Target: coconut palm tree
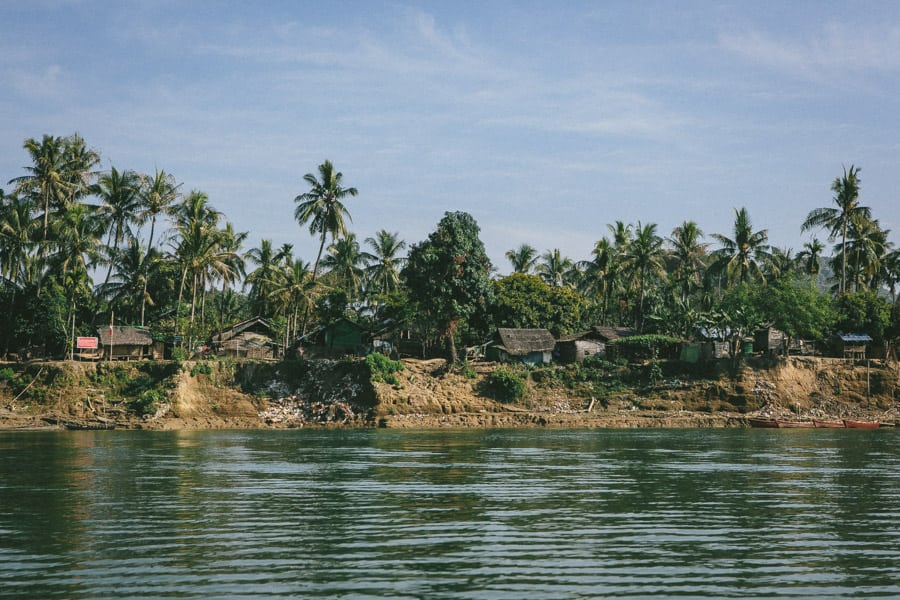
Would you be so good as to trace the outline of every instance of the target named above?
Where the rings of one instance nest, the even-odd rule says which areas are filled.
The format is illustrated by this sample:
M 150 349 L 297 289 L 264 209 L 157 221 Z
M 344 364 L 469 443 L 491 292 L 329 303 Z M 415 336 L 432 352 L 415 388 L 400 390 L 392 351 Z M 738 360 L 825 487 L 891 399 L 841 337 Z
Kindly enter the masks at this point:
M 245 280 L 245 285 L 250 285 L 249 300 L 252 309 L 261 317 L 268 318 L 274 314 L 272 299 L 279 277 L 279 273 L 282 263 L 293 259 L 290 255 L 291 247 L 282 247 L 278 252 L 274 249 L 271 240 L 262 239 L 259 247 L 252 249 L 246 253 L 245 259 L 256 265 L 255 269 L 248 274 Z
M 8 280 L 13 286 L 14 291 L 16 284 L 27 283 L 21 280 L 24 268 L 34 244 L 33 239 L 35 231 L 34 223 L 32 218 L 34 207 L 33 203 L 27 197 L 15 195 L 3 195 L 0 189 L 0 196 L 2 200 L 0 204 L 0 275 Z
M 337 171 L 328 159 L 318 167 L 319 179 L 311 172 L 302 177 L 311 188 L 308 192 L 295 196 L 294 201 L 297 205 L 295 211 L 295 218 L 301 226 L 309 222 L 309 234 L 320 236 L 320 245 L 313 270 L 313 280 L 317 279 L 319 265 L 325 246 L 326 235 L 331 235 L 332 241 L 347 234 L 345 219 L 351 220 L 349 212 L 342 202 L 347 196 L 355 196 L 359 193 L 355 187 L 342 187 L 342 173 Z
M 667 240 L 672 246 L 673 254 L 676 264 L 673 274 L 673 279 L 679 285 L 682 304 L 686 304 L 687 300 L 693 289 L 700 285 L 702 271 L 705 266 L 704 261 L 708 244 L 700 242 L 704 234 L 695 221 L 686 221 L 672 230 L 672 237 Z
M 852 283 L 853 290 L 858 291 L 860 287 L 878 288 L 879 278 L 882 272 L 882 262 L 891 247 L 888 237 L 888 231 L 882 229 L 878 221 L 864 218 L 852 220 L 849 229 L 849 240 L 845 247 L 836 248 L 837 254 L 836 258 L 847 265 L 848 275 L 848 285 Z M 845 250 L 848 256 L 842 256 Z
M 810 241 L 805 243 L 802 250 L 798 253 L 796 258 L 802 265 L 803 270 L 814 282 L 820 271 L 820 259 L 825 247 L 816 237 Z
M 367 266 L 365 268 L 367 285 L 373 293 L 388 294 L 397 291 L 400 287 L 400 271 L 406 263 L 405 257 L 399 256 L 400 252 L 406 248 L 406 242 L 399 238 L 399 233 L 392 233 L 383 229 L 376 232 L 374 237 L 366 238 L 365 243 L 372 249 L 371 253 L 363 251 L 362 256 Z
M 300 328 L 300 313 L 306 314 L 311 311 L 315 303 L 315 291 L 317 284 L 313 281 L 309 263 L 287 256 L 270 293 L 272 302 L 284 314 L 286 323 L 284 343 L 286 347 L 294 340 Z
M 570 258 L 563 256 L 558 248 L 551 251 L 549 250 L 541 256 L 542 262 L 537 265 L 536 269 L 541 278 L 549 285 L 554 286 L 562 286 L 567 285 L 572 281 L 575 268 L 575 264 Z
M 712 237 L 722 246 L 713 253 L 716 260 L 714 267 L 716 272 L 725 273 L 730 285 L 736 283 L 745 283 L 749 278 L 764 283 L 765 279 L 762 268 L 762 264 L 766 257 L 769 249 L 767 244 L 768 238 L 767 230 L 753 231 L 751 220 L 745 208 L 735 209 L 735 220 L 733 228 L 733 239 L 721 234 L 713 234 Z
M 26 167 L 27 175 L 12 179 L 9 183 L 16 185 L 15 193 L 30 196 L 35 204 L 43 208 L 42 244 L 47 244 L 50 227 L 50 218 L 52 211 L 63 211 L 88 191 L 93 172 L 100 159 L 97 152 L 87 149 L 83 139 L 77 133 L 65 138 L 44 135 L 40 142 L 32 138 L 26 139 L 23 146 L 31 158 L 32 166 Z M 42 245 L 41 253 L 47 253 L 47 248 Z
M 764 265 L 765 276 L 767 284 L 773 283 L 789 275 L 796 269 L 796 260 L 793 254 L 793 250 L 789 248 L 776 248 L 772 249 Z
M 513 268 L 513 273 L 530 273 L 535 267 L 539 257 L 536 249 L 527 243 L 523 243 L 516 249 L 512 249 L 506 252 L 505 256 L 510 262 Z
M 347 293 L 348 299 L 352 301 L 358 296 L 364 272 L 363 268 L 365 260 L 361 253 L 359 244 L 354 233 L 349 233 L 344 237 L 339 239 L 329 246 L 327 255 L 322 259 L 321 263 L 340 284 Z
M 154 305 L 154 300 L 147 292 L 147 280 L 151 274 L 153 266 L 159 263 L 161 254 L 153 248 L 149 255 L 145 253 L 138 239 L 132 238 L 124 248 L 107 248 L 111 253 L 107 260 L 112 267 L 112 274 L 107 281 L 97 287 L 97 295 L 107 299 L 113 306 L 117 314 L 122 316 L 132 322 L 139 316 L 141 325 L 144 325 L 144 309 L 147 304 Z
M 132 225 L 138 223 L 141 204 L 141 177 L 135 172 L 130 170 L 118 171 L 115 167 L 111 167 L 110 171 L 100 175 L 93 191 L 101 202 L 100 209 L 104 219 L 108 224 L 108 244 L 112 253 L 121 247 L 123 240 L 134 238 L 134 231 Z M 113 267 L 110 263 L 104 283 L 108 283 Z
M 153 249 L 154 238 L 157 219 L 159 215 L 170 214 L 174 203 L 180 196 L 179 189 L 181 184 L 176 184 L 175 179 L 164 171 L 156 170 L 154 176 L 142 176 L 140 195 L 141 208 L 138 217 L 141 224 L 145 223 L 149 220 L 151 224 L 144 263 L 145 267 L 152 264 L 150 260 Z M 144 322 L 146 305 L 143 299 L 147 298 L 147 287 L 150 277 L 145 275 L 144 280 L 145 285 L 142 295 L 141 318 L 141 326 Z
M 802 225 L 802 231 L 814 228 L 825 228 L 829 230 L 829 240 L 841 239 L 841 276 L 839 288 L 839 294 L 847 291 L 847 251 L 846 247 L 852 220 L 871 220 L 871 212 L 869 208 L 859 205 L 860 168 L 851 165 L 849 171 L 845 167 L 842 177 L 835 178 L 831 188 L 835 195 L 833 199 L 837 207 L 827 207 L 817 208 L 811 211 Z
M 624 257 L 626 267 L 638 281 L 638 301 L 637 329 L 642 331 L 644 319 L 643 310 L 647 284 L 650 277 L 655 276 L 662 277 L 665 271 L 663 259 L 664 258 L 663 239 L 656 234 L 656 224 L 642 225 L 639 221 L 635 230 L 635 236 L 628 245 Z

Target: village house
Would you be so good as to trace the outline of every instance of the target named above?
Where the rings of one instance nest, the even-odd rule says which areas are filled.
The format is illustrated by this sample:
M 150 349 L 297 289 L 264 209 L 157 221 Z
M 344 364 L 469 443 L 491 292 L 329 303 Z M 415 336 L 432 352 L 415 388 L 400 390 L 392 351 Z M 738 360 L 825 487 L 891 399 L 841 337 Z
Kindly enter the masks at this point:
M 142 327 L 134 326 L 116 325 L 111 327 L 105 326 L 98 328 L 99 348 L 103 358 L 109 360 L 143 360 L 147 359 L 160 360 L 164 358 L 164 343 L 153 339 L 149 329 Z M 82 354 L 82 358 L 90 358 L 88 355 Z
M 590 330 L 569 336 L 561 337 L 556 344 L 556 349 L 560 362 L 567 363 L 582 362 L 586 357 L 594 355 L 605 356 L 607 343 L 613 340 L 634 335 L 634 329 L 630 327 L 594 326 Z
M 549 364 L 551 360 L 556 341 L 548 329 L 526 329 L 498 328 L 494 341 L 487 349 L 487 358 L 494 360 L 498 360 L 502 362 L 516 362 L 535 366 Z
M 259 317 L 254 317 L 234 324 L 216 335 L 210 341 L 211 349 L 216 355 L 237 358 L 272 359 L 279 355 L 279 346 L 273 339 L 271 325 L 265 320 Z

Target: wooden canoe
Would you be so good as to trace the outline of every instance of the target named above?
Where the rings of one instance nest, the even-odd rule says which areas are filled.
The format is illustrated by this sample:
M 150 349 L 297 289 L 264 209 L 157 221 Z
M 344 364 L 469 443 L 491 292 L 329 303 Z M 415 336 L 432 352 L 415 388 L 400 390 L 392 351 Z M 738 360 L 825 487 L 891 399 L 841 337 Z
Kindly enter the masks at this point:
M 843 419 L 844 426 L 848 428 L 865 429 L 875 429 L 880 427 L 880 423 L 878 422 L 859 421 Z
M 812 421 L 796 421 L 776 420 L 778 428 L 811 428 L 816 427 Z
M 777 422 L 771 419 L 751 418 L 748 421 L 751 427 L 758 428 L 777 428 L 778 426 Z
M 816 428 L 844 428 L 845 426 L 844 421 L 825 421 L 813 419 L 813 423 Z

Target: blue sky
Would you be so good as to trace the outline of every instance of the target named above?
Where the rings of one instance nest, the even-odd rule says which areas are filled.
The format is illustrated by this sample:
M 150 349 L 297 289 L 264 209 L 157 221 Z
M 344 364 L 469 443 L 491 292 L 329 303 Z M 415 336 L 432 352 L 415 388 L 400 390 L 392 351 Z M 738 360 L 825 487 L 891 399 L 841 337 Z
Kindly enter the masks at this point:
M 464 210 L 476 217 L 489 255 L 501 273 L 510 270 L 504 252 L 525 243 L 583 260 L 614 221 L 657 223 L 662 236 L 686 219 L 696 220 L 705 232 L 730 234 L 735 209 L 746 206 L 756 229 L 768 229 L 771 243 L 799 251 L 809 235 L 800 235 L 800 224 L 811 209 L 832 204 L 831 181 L 851 164 L 861 167 L 862 199 L 897 243 L 900 211 L 900 3 L 892 2 L 378 2 L 29 1 L 0 3 L 0 184 L 22 174 L 28 158 L 21 146 L 25 138 L 78 133 L 103 155 L 103 168 L 170 171 L 188 189 L 200 189 L 255 246 L 262 237 L 294 244 L 295 254 L 312 262 L 318 245 L 293 219 L 294 197 L 308 190 L 301 177 L 329 158 L 360 194 L 347 202 L 360 241 L 383 227 L 412 243 L 426 238 L 446 210 Z

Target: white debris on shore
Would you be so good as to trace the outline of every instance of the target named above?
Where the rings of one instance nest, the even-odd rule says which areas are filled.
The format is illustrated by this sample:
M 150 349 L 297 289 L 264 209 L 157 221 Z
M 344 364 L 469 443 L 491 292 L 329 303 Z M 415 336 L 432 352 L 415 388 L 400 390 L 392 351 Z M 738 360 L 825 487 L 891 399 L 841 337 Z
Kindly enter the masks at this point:
M 327 402 L 316 401 L 312 402 L 295 395 L 291 395 L 270 402 L 267 409 L 257 414 L 268 424 L 283 424 L 293 426 L 301 426 L 305 424 L 345 424 L 354 419 L 356 415 L 348 402 L 338 400 Z

